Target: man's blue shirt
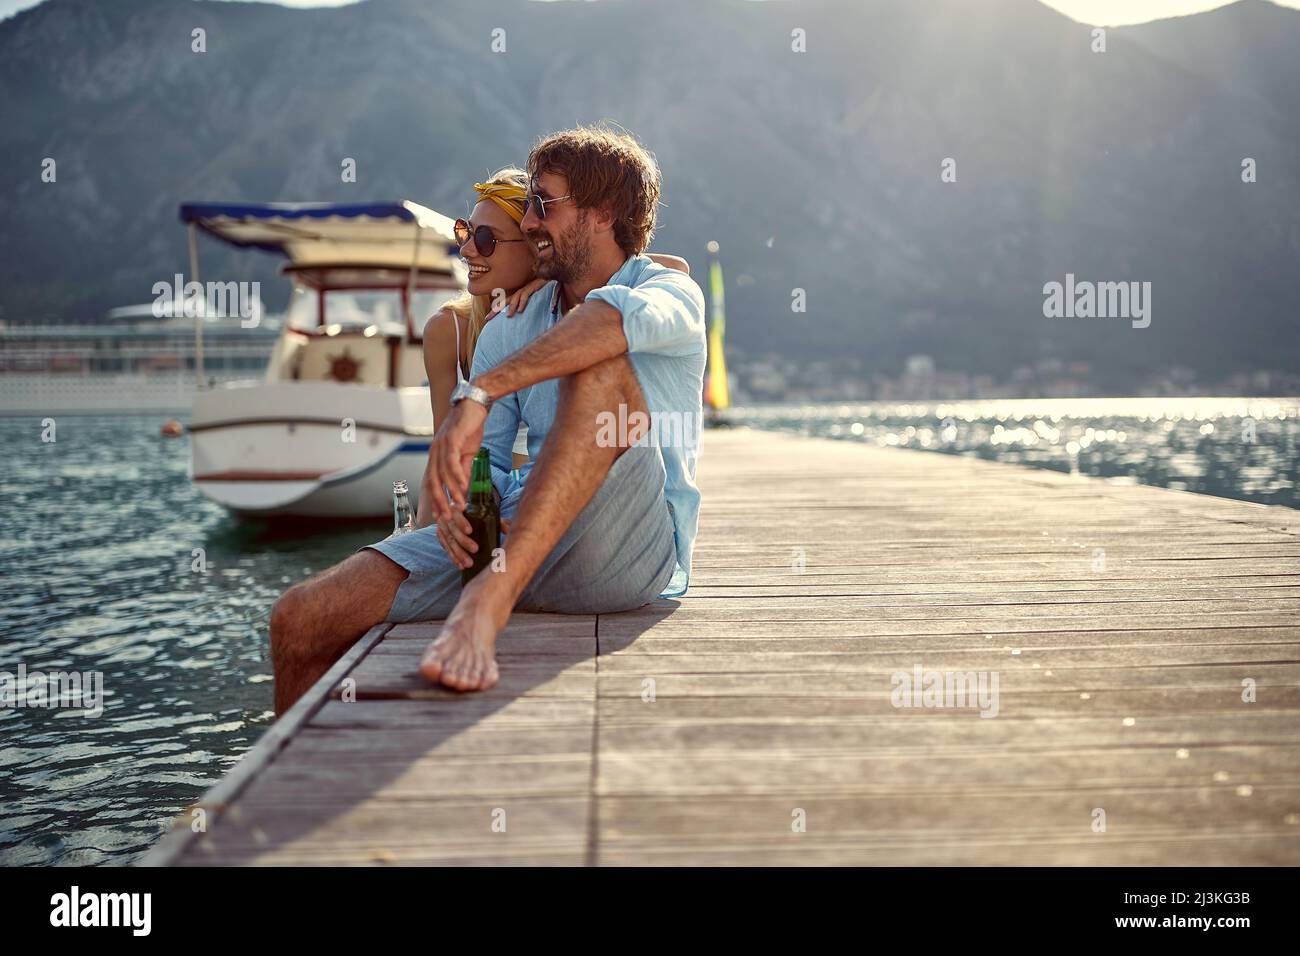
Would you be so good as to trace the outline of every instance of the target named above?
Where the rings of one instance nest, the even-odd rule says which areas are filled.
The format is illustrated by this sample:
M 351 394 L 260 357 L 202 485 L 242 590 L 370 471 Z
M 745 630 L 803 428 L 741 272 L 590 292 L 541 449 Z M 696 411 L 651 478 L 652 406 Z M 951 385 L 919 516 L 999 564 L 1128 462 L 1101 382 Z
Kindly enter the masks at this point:
M 605 286 L 593 290 L 586 299 L 604 301 L 621 313 L 630 358 L 652 419 L 648 443 L 660 446 L 666 470 L 665 495 L 674 527 L 678 566 L 663 596 L 678 596 L 686 592 L 698 522 L 700 496 L 695 480 L 702 415 L 702 384 L 707 352 L 703 295 L 698 285 L 684 273 L 662 266 L 642 254 L 628 258 Z M 522 472 L 524 482 L 554 422 L 559 396 L 559 381 L 553 378 L 522 389 L 493 403 L 485 422 L 483 442 L 491 457 L 494 483 L 503 498 L 523 490 L 509 478 L 512 449 L 520 422 L 527 424 L 529 463 Z M 523 311 L 513 316 L 500 314 L 485 325 L 476 344 L 471 378 L 491 369 L 547 331 L 560 317 L 560 286 L 554 280 L 534 294 Z M 625 428 L 626 414 L 619 425 Z

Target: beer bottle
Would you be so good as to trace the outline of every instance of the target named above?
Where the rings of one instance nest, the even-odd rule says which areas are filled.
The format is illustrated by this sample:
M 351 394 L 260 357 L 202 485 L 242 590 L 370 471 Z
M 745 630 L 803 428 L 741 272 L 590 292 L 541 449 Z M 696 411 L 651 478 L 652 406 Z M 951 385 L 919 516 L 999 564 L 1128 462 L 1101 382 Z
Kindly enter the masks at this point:
M 478 549 L 471 554 L 472 565 L 462 570 L 462 586 L 468 584 L 478 573 L 491 564 L 493 553 L 499 546 L 499 530 L 500 512 L 491 478 L 491 467 L 488 453 L 485 448 L 480 448 L 473 461 L 469 497 L 465 513 L 471 527 L 471 536 Z

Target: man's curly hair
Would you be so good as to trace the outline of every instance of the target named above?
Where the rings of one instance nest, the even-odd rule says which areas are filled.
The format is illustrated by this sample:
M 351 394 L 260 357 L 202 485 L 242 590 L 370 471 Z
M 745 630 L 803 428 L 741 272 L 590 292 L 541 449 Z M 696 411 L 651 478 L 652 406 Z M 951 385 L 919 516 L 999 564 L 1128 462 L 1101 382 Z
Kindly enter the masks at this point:
M 637 255 L 647 248 L 653 236 L 661 188 L 661 175 L 653 155 L 628 133 L 602 125 L 579 127 L 554 133 L 540 140 L 528 156 L 527 169 L 531 180 L 546 172 L 561 174 L 567 178 L 569 194 L 579 209 L 605 209 L 615 217 L 614 239 L 626 255 Z

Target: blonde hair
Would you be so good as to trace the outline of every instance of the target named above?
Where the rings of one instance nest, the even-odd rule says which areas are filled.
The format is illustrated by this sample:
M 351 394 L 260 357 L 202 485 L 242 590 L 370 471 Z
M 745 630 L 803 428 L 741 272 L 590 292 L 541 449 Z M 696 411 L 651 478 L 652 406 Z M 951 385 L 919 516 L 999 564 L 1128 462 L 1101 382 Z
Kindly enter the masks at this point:
M 471 365 L 478 338 L 492 309 L 491 297 L 487 295 L 475 295 L 467 292 L 443 306 L 452 312 L 456 321 L 465 320 L 467 324 L 466 347 Z M 484 185 L 514 185 L 526 190 L 530 181 L 526 172 L 514 167 L 503 167 L 485 181 Z M 521 219 L 525 211 L 524 201 L 505 200 L 516 207 Z M 459 354 L 456 358 L 458 364 L 460 360 Z

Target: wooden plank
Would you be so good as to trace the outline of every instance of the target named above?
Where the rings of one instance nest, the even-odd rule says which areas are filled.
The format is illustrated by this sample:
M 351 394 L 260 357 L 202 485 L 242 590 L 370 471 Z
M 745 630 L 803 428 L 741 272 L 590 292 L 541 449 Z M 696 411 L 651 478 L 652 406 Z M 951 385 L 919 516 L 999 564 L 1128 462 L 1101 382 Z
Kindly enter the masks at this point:
M 785 715 L 779 706 L 770 718 L 757 713 L 712 720 L 703 714 L 685 718 L 686 709 L 662 700 L 637 707 L 601 705 L 602 747 L 609 745 L 611 765 L 601 767 L 603 773 L 627 755 L 654 771 L 645 753 L 665 754 L 673 767 L 688 767 L 702 754 L 728 753 L 728 761 L 743 756 L 758 761 L 810 756 L 863 761 L 908 754 L 922 778 L 955 773 L 951 762 L 967 756 L 986 765 L 987 774 L 1038 777 L 1041 767 L 1009 767 L 1014 761 L 986 761 L 988 753 L 1043 755 L 1057 754 L 1073 774 L 1069 759 L 1089 753 L 1114 754 L 1125 749 L 1143 751 L 1150 773 L 1173 774 L 1181 770 L 1211 780 L 1204 757 L 1214 749 L 1241 750 L 1257 757 L 1277 747 L 1290 770 L 1300 758 L 1295 745 L 1300 736 L 1288 708 L 1245 713 L 1219 709 L 1210 719 L 1198 714 L 1159 712 L 1129 721 L 1119 713 L 1051 713 L 1039 716 L 1000 712 L 997 719 L 982 720 L 974 710 L 891 710 L 888 699 L 865 700 L 816 713 L 800 697 L 802 716 Z M 863 786 L 901 787 L 910 782 L 898 777 L 863 777 Z M 942 753 L 942 766 L 927 769 L 924 760 Z M 720 773 L 734 772 L 734 768 L 717 768 Z
M 1291 866 L 1300 855 L 1300 836 L 1289 831 L 1260 834 L 1225 830 L 1194 837 L 1180 833 L 1143 835 L 1105 840 L 1100 836 L 1032 836 L 1016 843 L 965 835 L 936 840 L 919 835 L 890 840 L 858 840 L 829 838 L 801 839 L 793 836 L 776 841 L 687 847 L 662 839 L 645 846 L 613 843 L 602 852 L 601 864 L 612 866 L 1168 866 L 1229 867 L 1242 866 L 1244 861 L 1263 866 Z
M 1208 626 L 1230 635 L 1244 628 L 1290 626 L 1294 618 L 1287 615 L 1252 615 L 1247 612 L 1237 616 L 1225 615 L 1169 615 L 1139 618 L 1116 617 L 1105 622 L 1089 620 L 1076 623 L 1070 618 L 1052 618 L 913 620 L 878 622 L 867 620 L 820 620 L 810 632 L 795 619 L 757 620 L 697 620 L 693 614 L 659 622 L 625 621 L 605 627 L 602 621 L 602 650 L 613 650 L 629 646 L 653 627 L 655 635 L 798 638 L 817 640 L 827 636 L 892 637 L 911 635 L 928 638 L 945 636 L 992 635 L 989 639 L 1006 638 L 1049 632 L 1078 633 L 1078 628 L 1085 627 L 1090 632 L 1105 631 L 1117 636 L 1144 631 L 1194 628 Z
M 908 650 L 920 653 L 939 648 L 952 649 L 983 647 L 1000 636 L 1008 637 L 1004 632 L 931 635 L 923 640 L 914 635 L 872 635 L 848 634 L 849 628 L 839 628 L 829 634 L 799 633 L 769 637 L 747 622 L 736 633 L 725 636 L 684 633 L 679 629 L 651 629 L 635 636 L 629 644 L 609 635 L 604 647 L 604 656 L 648 654 L 688 654 L 698 656 L 779 652 L 804 654 L 839 654 L 877 650 Z M 1027 631 L 1017 633 L 1016 648 L 1112 646 L 1117 640 L 1130 645 L 1157 646 L 1191 644 L 1292 643 L 1300 639 L 1300 625 L 1217 628 L 1130 629 L 1122 632 L 1099 630 Z
M 894 673 L 910 673 L 913 664 L 908 662 L 895 668 L 882 668 L 873 674 L 855 672 L 705 673 L 701 674 L 657 673 L 649 670 L 600 676 L 598 686 L 601 697 L 625 697 L 637 700 L 647 695 L 648 680 L 654 679 L 653 692 L 660 701 L 667 697 L 747 698 L 814 697 L 824 698 L 845 697 L 859 698 L 871 693 L 887 693 L 891 688 L 891 678 Z M 1263 665 L 1256 662 L 1224 674 L 1224 684 L 1230 688 L 1241 680 Z M 932 670 L 979 671 L 998 671 L 981 660 L 952 667 L 925 666 Z M 1020 675 L 1002 675 L 999 679 L 1003 688 L 1013 685 Z M 1133 678 L 1135 683 L 1144 684 L 1148 678 L 1146 674 Z M 1052 669 L 1056 675 L 1066 670 L 1058 666 Z M 1182 670 L 1164 666 L 1165 671 Z
M 540 726 L 556 726 L 574 724 L 590 724 L 594 715 L 594 700 L 521 696 L 507 701 L 489 699 L 481 695 L 458 695 L 420 700 L 358 700 L 353 702 L 329 701 L 311 719 L 308 726 L 315 728 L 361 728 L 375 730 L 400 730 L 406 728 L 485 726 L 517 729 Z
M 915 792 L 840 795 L 803 792 L 743 795 L 721 800 L 715 795 L 603 795 L 600 804 L 601 832 L 610 843 L 649 844 L 665 835 L 678 844 L 772 842 L 805 835 L 836 835 L 849 840 L 919 839 L 925 841 L 963 836 L 1013 844 L 1069 835 L 1092 838 L 1093 810 L 1103 808 L 1106 816 L 1106 836 L 1197 835 L 1224 829 L 1300 837 L 1285 820 L 1299 794 L 1294 786 L 1260 786 L 1246 799 L 1230 786 L 1132 786 L 1121 788 L 1095 785 L 1066 792 L 1039 792 L 1024 788 L 1006 788 L 997 792 L 957 792 L 952 800 Z M 801 812 L 806 831 L 792 829 Z
M 1264 747 L 1216 757 L 1214 776 L 1190 765 L 1179 773 L 1171 750 L 1107 748 L 1090 751 L 1075 748 L 1067 752 L 1017 751 L 997 770 L 990 751 L 965 749 L 939 752 L 836 754 L 799 751 L 760 754 L 733 750 L 700 751 L 701 762 L 679 762 L 663 752 L 621 754 L 602 777 L 601 796 L 711 797 L 724 806 L 734 797 L 788 793 L 809 800 L 827 796 L 896 797 L 922 803 L 973 800 L 987 796 L 1013 797 L 1032 794 L 1039 800 L 1067 793 L 1161 789 L 1200 793 L 1220 787 L 1238 796 L 1236 815 L 1238 822 L 1256 812 L 1248 798 L 1271 787 L 1290 787 L 1289 801 L 1296 798 L 1294 783 L 1297 768 L 1293 760 L 1272 765 Z M 1268 808 L 1267 821 L 1281 825 L 1295 809 L 1292 803 Z M 929 763 L 943 762 L 946 773 L 927 773 Z M 1214 749 L 1192 748 L 1196 760 Z
M 595 673 L 594 661 L 589 657 L 584 661 L 571 662 L 565 658 L 554 658 L 563 664 L 550 665 L 547 657 L 500 657 L 501 680 L 494 688 L 474 694 L 479 698 L 507 701 L 522 697 L 554 697 L 590 699 Z M 466 696 L 460 692 L 431 684 L 417 670 L 422 652 L 374 654 L 350 675 L 356 682 L 357 699 L 393 698 L 426 699 L 451 699 Z

